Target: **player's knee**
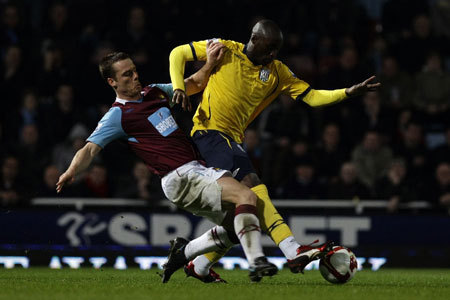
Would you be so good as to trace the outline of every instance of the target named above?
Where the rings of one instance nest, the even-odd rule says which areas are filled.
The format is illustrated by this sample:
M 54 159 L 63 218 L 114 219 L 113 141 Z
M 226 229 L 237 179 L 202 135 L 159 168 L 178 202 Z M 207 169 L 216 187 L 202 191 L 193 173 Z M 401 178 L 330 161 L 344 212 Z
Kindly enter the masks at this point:
M 242 191 L 238 194 L 239 199 L 238 201 L 241 206 L 243 204 L 256 206 L 257 201 L 257 197 L 255 193 L 249 189 L 246 189 Z
M 254 173 L 249 173 L 251 174 L 247 174 L 241 181 L 241 183 L 245 185 L 250 188 L 254 187 L 260 184 L 262 184 L 262 182 L 258 176 L 258 175 Z

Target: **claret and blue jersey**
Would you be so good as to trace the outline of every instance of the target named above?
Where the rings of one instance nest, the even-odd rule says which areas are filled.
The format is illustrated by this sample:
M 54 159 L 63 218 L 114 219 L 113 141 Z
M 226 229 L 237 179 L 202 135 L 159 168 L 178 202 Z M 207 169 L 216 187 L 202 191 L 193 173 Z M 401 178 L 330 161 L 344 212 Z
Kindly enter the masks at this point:
M 198 160 L 198 155 L 190 140 L 186 137 L 185 133 L 179 128 L 170 111 L 170 100 L 173 94 L 172 84 L 153 84 L 144 88 L 142 92 L 142 98 L 136 101 L 129 101 L 118 99 L 114 102 L 111 108 L 103 117 L 99 122 L 97 127 L 87 140 L 98 145 L 103 148 L 112 141 L 118 139 L 126 140 L 129 146 L 150 168 L 155 174 L 162 176 L 184 164 L 194 160 Z

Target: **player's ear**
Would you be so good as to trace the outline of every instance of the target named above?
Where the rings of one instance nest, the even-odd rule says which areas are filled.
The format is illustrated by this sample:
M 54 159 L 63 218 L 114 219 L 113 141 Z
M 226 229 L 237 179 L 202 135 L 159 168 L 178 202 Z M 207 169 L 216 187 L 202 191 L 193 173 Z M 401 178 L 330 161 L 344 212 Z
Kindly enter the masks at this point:
M 114 89 L 117 89 L 117 82 L 112 78 L 108 78 L 107 81 L 110 86 Z

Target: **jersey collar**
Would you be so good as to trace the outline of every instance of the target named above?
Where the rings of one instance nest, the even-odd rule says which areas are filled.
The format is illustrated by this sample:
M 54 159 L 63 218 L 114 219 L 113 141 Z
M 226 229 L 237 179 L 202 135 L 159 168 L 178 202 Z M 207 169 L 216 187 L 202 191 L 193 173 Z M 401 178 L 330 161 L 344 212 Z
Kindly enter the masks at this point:
M 141 98 L 138 100 L 127 100 L 121 99 L 117 97 L 116 98 L 115 102 L 117 102 L 123 105 L 125 105 L 127 103 L 141 103 L 143 100 L 143 98 Z M 142 90 L 141 94 L 142 96 L 144 92 Z

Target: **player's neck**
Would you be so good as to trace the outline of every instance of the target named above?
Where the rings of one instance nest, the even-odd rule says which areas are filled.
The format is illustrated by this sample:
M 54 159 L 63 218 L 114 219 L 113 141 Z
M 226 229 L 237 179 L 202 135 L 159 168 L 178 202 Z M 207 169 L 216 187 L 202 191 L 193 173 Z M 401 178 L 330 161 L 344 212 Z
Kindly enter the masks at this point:
M 127 95 L 120 93 L 116 93 L 116 97 L 119 99 L 125 100 L 128 101 L 136 101 L 142 98 L 142 97 L 141 93 L 134 95 Z

